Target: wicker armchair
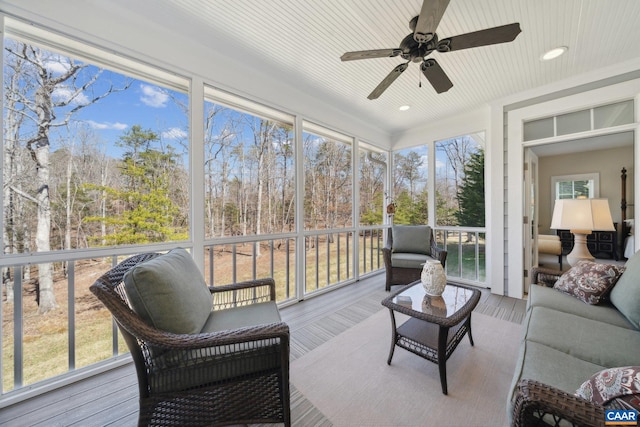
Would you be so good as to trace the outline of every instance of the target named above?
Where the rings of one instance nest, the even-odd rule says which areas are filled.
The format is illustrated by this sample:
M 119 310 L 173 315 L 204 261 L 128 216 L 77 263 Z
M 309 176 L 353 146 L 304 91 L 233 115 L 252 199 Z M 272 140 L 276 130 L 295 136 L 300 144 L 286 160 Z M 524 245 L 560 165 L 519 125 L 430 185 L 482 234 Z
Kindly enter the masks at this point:
M 518 385 L 513 411 L 512 427 L 551 426 L 603 426 L 605 419 L 605 408 L 578 397 L 537 381 L 524 379 Z
M 394 259 L 394 247 L 393 228 L 388 228 L 388 235 L 386 245 L 382 250 L 386 273 L 386 279 L 385 290 L 390 291 L 392 285 L 406 285 L 420 279 L 422 269 L 422 265 L 428 257 L 435 259 L 440 261 L 443 267 L 445 267 L 447 251 L 437 247 L 433 232 L 429 226 L 399 226 L 404 228 L 413 227 L 416 231 L 415 235 L 419 236 L 421 232 L 420 229 L 426 230 L 428 237 L 425 238 L 423 242 L 418 242 L 426 249 L 428 248 L 429 255 L 416 254 L 416 258 L 422 257 L 422 259 L 411 260 L 408 265 L 406 262 L 401 265 L 397 265 Z
M 128 258 L 102 276 L 89 288 L 112 313 L 129 348 L 137 371 L 140 404 L 139 425 L 165 425 L 188 426 L 263 423 L 283 423 L 290 427 L 289 352 L 289 327 L 281 322 L 197 334 L 176 334 L 157 329 L 146 323 L 130 308 L 123 280 L 125 273 L 137 265 L 161 254 L 147 253 Z M 213 313 L 217 310 L 240 310 L 251 304 L 267 301 L 275 301 L 275 283 L 271 278 L 208 288 L 213 296 Z
M 542 267 L 533 267 L 531 270 L 531 283 L 541 285 L 548 287 L 553 287 L 556 281 L 562 276 L 563 272 L 560 270 Z

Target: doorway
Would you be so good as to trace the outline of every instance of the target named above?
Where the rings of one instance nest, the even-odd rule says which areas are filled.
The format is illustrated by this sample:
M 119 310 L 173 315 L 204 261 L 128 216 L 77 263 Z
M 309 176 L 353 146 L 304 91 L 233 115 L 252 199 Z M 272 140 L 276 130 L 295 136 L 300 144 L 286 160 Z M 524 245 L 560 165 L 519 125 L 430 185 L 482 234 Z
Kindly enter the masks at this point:
M 559 182 L 567 183 L 565 177 L 575 177 L 579 181 L 589 182 L 586 197 L 607 198 L 616 230 L 615 239 L 610 244 L 613 251 L 597 251 L 591 254 L 597 258 L 618 260 L 624 257 L 624 244 L 628 231 L 622 219 L 634 217 L 633 201 L 635 168 L 634 163 L 634 132 L 628 131 L 594 137 L 577 139 L 561 142 L 537 145 L 525 148 L 524 155 L 525 161 L 531 171 L 525 174 L 525 184 L 528 176 L 533 182 L 526 184 L 525 211 L 530 217 L 530 227 L 525 227 L 525 232 L 530 230 L 530 239 L 525 238 L 524 243 L 530 243 L 530 248 L 525 247 L 525 268 L 529 269 L 541 264 L 545 267 L 557 269 L 559 266 L 558 257 L 548 255 L 538 256 L 538 235 L 556 235 L 558 231 L 550 228 L 555 199 L 561 197 Z M 623 167 L 628 178 L 625 194 L 621 193 L 621 175 Z M 570 266 L 566 263 L 567 242 L 564 241 L 562 270 L 566 271 Z M 627 206 L 623 213 L 621 206 L 624 200 Z M 527 292 L 529 282 L 525 279 L 525 292 Z M 577 186 L 569 191 L 579 191 Z
M 640 150 L 636 149 L 638 135 L 640 131 L 640 121 L 638 113 L 640 102 L 640 78 L 606 86 L 507 111 L 507 195 L 505 249 L 506 270 L 508 275 L 505 290 L 506 295 L 516 298 L 524 298 L 524 285 L 529 266 L 524 264 L 524 251 L 531 251 L 530 243 L 523 238 L 524 198 L 522 182 L 524 174 L 524 149 L 554 143 L 563 143 L 575 140 L 577 136 L 586 139 L 594 137 L 605 137 L 613 134 L 629 132 L 633 135 L 633 163 L 637 163 L 636 157 L 640 156 Z M 624 121 L 608 120 L 597 122 L 593 111 L 607 108 L 619 102 L 631 107 L 631 114 L 626 115 Z M 565 129 L 557 126 L 557 118 L 570 119 L 574 116 L 569 113 L 587 111 L 587 130 Z M 550 132 L 545 135 L 532 138 L 525 134 L 525 123 L 542 122 L 547 123 Z M 635 200 L 640 192 L 637 185 L 633 189 Z M 635 247 L 638 247 L 638 233 L 634 237 Z M 508 254 L 523 254 L 519 257 Z M 614 200 L 619 200 L 619 193 Z M 567 166 L 577 162 L 571 161 Z M 634 176 L 634 181 L 639 180 Z

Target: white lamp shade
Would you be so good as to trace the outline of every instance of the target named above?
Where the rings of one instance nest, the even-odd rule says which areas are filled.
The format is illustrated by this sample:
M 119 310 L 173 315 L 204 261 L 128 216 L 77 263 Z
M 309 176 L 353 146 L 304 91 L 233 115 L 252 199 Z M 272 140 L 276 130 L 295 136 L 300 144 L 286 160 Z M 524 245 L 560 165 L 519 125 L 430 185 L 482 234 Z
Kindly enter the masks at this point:
M 615 231 L 607 199 L 560 199 L 555 201 L 554 209 L 550 229 L 556 229 L 582 230 L 595 231 Z

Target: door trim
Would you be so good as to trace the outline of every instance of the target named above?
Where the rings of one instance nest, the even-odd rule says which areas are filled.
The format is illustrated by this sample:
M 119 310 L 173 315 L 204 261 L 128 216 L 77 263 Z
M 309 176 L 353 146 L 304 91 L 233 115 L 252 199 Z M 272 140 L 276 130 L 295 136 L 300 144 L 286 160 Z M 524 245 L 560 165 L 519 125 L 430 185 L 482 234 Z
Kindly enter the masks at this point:
M 508 137 L 507 170 L 508 178 L 507 191 L 508 211 L 507 230 L 515 231 L 508 233 L 507 254 L 523 254 L 523 250 L 530 250 L 522 235 L 523 202 L 522 185 L 519 178 L 523 176 L 524 151 L 526 147 L 614 133 L 626 131 L 634 131 L 634 164 L 639 164 L 640 106 L 640 79 L 620 83 L 530 106 L 508 112 Z M 600 105 L 622 101 L 635 97 L 635 123 L 618 127 L 598 130 L 528 142 L 523 142 L 523 125 L 525 121 L 576 111 Z M 508 280 L 507 295 L 516 298 L 524 298 L 524 282 L 522 276 L 524 265 L 523 256 L 510 256 L 507 268 Z M 638 173 L 634 177 L 634 200 L 639 200 L 640 189 Z M 636 247 L 639 247 L 640 233 L 635 233 Z

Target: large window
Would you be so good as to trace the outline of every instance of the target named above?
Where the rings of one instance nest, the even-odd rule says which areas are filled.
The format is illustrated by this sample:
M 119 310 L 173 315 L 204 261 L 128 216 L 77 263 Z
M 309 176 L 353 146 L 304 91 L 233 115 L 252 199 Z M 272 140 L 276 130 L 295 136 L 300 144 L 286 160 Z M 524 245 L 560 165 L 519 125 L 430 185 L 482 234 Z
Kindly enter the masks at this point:
M 16 20 L 6 19 L 3 58 L 3 191 L 0 221 L 3 231 L 1 324 L 0 395 L 18 392 L 35 383 L 103 361 L 127 363 L 118 356 L 128 350 L 108 310 L 89 292 L 89 286 L 103 273 L 133 254 L 149 251 L 162 252 L 182 245 L 199 258 L 207 284 L 214 286 L 267 276 L 276 281 L 277 302 L 293 302 L 304 294 L 352 281 L 383 268 L 381 254 L 388 155 L 368 144 L 355 145 L 355 138 L 206 85 L 203 99 L 190 99 L 191 93 L 201 93 L 202 87 L 191 87 L 191 80 L 172 72 Z
M 292 117 L 207 87 L 205 106 L 205 212 L 207 237 L 241 236 L 291 232 L 295 230 L 295 149 Z
M 304 203 L 305 219 L 305 229 L 309 230 L 330 229 L 353 226 L 352 208 L 353 204 L 352 167 L 352 139 L 312 124 L 305 122 L 303 136 L 304 169 L 305 173 L 305 198 Z
M 294 297 L 296 242 L 293 234 L 296 230 L 295 215 L 295 147 L 293 117 L 262 105 L 248 101 L 211 87 L 206 87 L 204 109 L 204 187 L 205 191 L 204 216 L 205 236 L 208 240 L 205 256 L 205 274 L 211 286 L 264 277 L 272 277 L 276 282 L 277 300 L 282 301 Z
M 474 282 L 483 282 L 485 277 L 485 235 L 484 140 L 484 133 L 482 132 L 435 142 L 436 162 L 436 225 L 440 227 L 438 238 L 448 250 L 446 269 L 449 276 Z
M 190 231 L 188 94 L 189 80 L 121 58 L 106 62 L 95 57 L 96 49 L 79 50 L 81 44 L 8 19 L 3 53 L 4 121 L 2 154 L 3 170 L 2 216 L 4 256 L 14 256 L 15 264 L 3 263 L 2 356 L 3 392 L 109 358 L 126 347 L 115 335 L 111 316 L 90 294 L 88 286 L 119 257 L 78 256 L 83 250 L 176 242 L 188 240 Z
M 396 209 L 394 217 L 394 223 L 401 224 L 428 224 L 428 198 L 427 179 L 428 163 L 427 146 L 421 146 L 400 151 L 394 153 L 394 168 L 392 177 L 394 189 L 393 194 Z
M 485 227 L 484 182 L 484 134 L 462 136 L 436 142 L 436 221 L 437 225 L 450 226 Z
M 305 292 L 310 292 L 333 285 L 354 277 L 353 256 L 354 243 L 353 222 L 353 139 L 312 123 L 303 122 L 304 186 L 305 271 Z M 332 230 L 325 233 L 321 230 Z
M 451 280 L 472 283 L 485 282 L 485 227 L 484 178 L 484 133 L 480 132 L 394 152 L 393 187 L 393 196 L 396 207 L 393 222 L 399 224 L 428 224 L 430 220 L 435 222 L 434 233 L 438 246 L 447 250 L 446 273 Z M 430 217 L 428 207 L 435 206 L 435 210 Z M 428 182 L 428 176 L 435 176 L 433 184 Z M 430 147 L 435 155 L 430 159 L 428 155 Z M 429 194 L 428 189 L 433 189 L 435 194 Z M 429 175 L 429 168 L 433 168 Z
M 7 38 L 5 42 L 4 107 L 4 201 L 5 235 L 5 253 L 37 252 L 78 248 L 185 240 L 188 236 L 188 170 L 187 166 L 188 134 L 186 111 L 186 94 L 94 65 L 30 44 Z

